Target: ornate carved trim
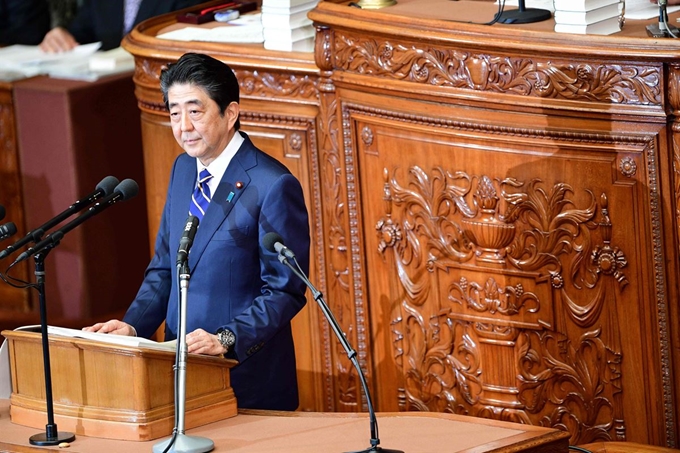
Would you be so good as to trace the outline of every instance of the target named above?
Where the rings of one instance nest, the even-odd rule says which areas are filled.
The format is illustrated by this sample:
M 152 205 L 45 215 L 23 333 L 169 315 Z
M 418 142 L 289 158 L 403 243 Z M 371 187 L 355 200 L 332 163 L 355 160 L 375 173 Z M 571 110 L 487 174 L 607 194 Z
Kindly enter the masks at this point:
M 350 110 L 342 106 L 342 125 L 344 149 L 344 157 L 347 199 L 347 215 L 349 219 L 349 231 L 351 266 L 353 289 L 354 309 L 356 318 L 357 354 L 359 363 L 368 381 L 372 374 L 367 363 L 367 336 L 368 320 L 366 316 L 366 307 L 363 295 L 364 289 L 361 246 L 359 240 L 361 234 L 359 225 L 358 198 L 356 183 L 358 177 L 355 164 L 354 148 L 352 142 L 352 129 L 350 125 Z M 362 410 L 367 411 L 367 403 L 362 392 L 357 387 L 357 391 L 361 398 L 362 404 Z
M 663 97 L 661 92 L 662 66 L 605 63 L 601 64 L 533 58 L 516 58 L 471 51 L 428 46 L 424 43 L 401 42 L 360 36 L 335 30 L 334 62 L 336 67 L 347 72 L 415 83 L 466 90 L 511 94 L 530 97 L 629 105 L 662 105 Z
M 657 152 L 654 141 L 650 140 L 646 150 L 648 173 L 648 186 L 650 202 L 650 214 L 652 227 L 651 236 L 653 247 L 653 251 L 656 304 L 657 311 L 660 361 L 661 365 L 661 376 L 663 388 L 663 404 L 667 447 L 676 448 L 675 413 L 673 399 L 673 390 L 670 342 L 668 326 L 668 307 L 667 303 L 662 230 L 661 207 L 659 192 L 657 157 Z
M 676 63 L 668 63 L 668 89 L 667 87 L 669 105 L 673 115 L 678 116 L 678 112 L 680 109 L 680 65 Z
M 234 71 L 239 82 L 241 98 L 254 98 L 295 100 L 299 102 L 306 102 L 318 105 L 319 90 L 317 86 L 318 82 L 318 78 L 305 75 L 300 75 L 293 73 L 266 72 L 259 70 L 234 69 Z
M 342 192 L 341 175 L 341 163 L 338 138 L 339 131 L 337 114 L 335 93 L 332 81 L 324 79 L 322 85 L 323 89 L 320 95 L 320 114 L 318 122 L 319 132 L 319 151 L 318 174 L 323 175 L 320 193 L 324 200 L 319 207 L 322 220 L 327 229 L 320 237 L 327 237 L 328 247 L 328 259 L 320 274 L 327 292 L 332 288 L 335 295 L 341 296 L 338 300 L 349 299 L 347 283 L 342 280 L 348 275 L 346 241 L 346 232 L 343 226 L 346 222 L 345 215 L 345 204 Z M 321 325 L 325 339 L 323 352 L 326 389 L 326 409 L 331 411 L 336 410 L 333 389 L 334 367 L 331 347 L 330 328 L 326 319 L 322 316 Z M 326 281 L 326 268 L 332 273 L 330 282 Z M 325 257 L 325 245 L 320 240 L 319 247 Z M 338 369 L 343 373 L 342 364 L 338 360 Z M 339 302 L 330 300 L 333 307 Z
M 259 70 L 232 68 L 239 82 L 241 98 L 268 99 L 275 99 L 305 103 L 317 105 L 319 100 L 318 77 L 288 72 L 267 72 Z M 161 70 L 170 62 L 151 59 L 138 59 L 135 68 L 134 80 L 137 85 L 159 90 L 159 79 Z M 139 99 L 140 105 L 151 111 L 165 111 L 164 104 L 145 99 Z
M 454 120 L 443 118 L 429 117 L 407 113 L 390 111 L 378 108 L 354 104 L 348 104 L 348 108 L 368 116 L 396 120 L 426 126 L 467 131 L 481 131 L 498 135 L 519 137 L 546 138 L 557 141 L 562 141 L 601 144 L 632 144 L 636 145 L 649 143 L 650 137 L 630 134 L 615 134 L 609 131 L 605 134 L 589 133 L 578 133 L 543 129 L 523 128 L 513 128 L 509 127 Z
M 315 39 L 315 62 L 320 69 L 324 71 L 328 71 L 332 70 L 332 47 L 333 31 L 327 26 L 316 26 L 317 31 Z

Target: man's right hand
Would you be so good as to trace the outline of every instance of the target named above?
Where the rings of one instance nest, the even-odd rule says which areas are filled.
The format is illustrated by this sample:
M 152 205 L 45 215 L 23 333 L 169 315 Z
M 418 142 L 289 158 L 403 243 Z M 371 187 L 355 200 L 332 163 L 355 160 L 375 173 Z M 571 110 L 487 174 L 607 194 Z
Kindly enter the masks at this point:
M 68 51 L 72 49 L 78 45 L 78 43 L 72 35 L 65 29 L 61 27 L 55 27 L 46 34 L 40 45 L 40 49 L 44 52 L 49 53 L 58 53 Z
M 136 332 L 134 328 L 130 325 L 124 322 L 114 319 L 113 319 L 103 323 L 97 323 L 91 326 L 82 328 L 83 331 L 99 333 L 105 333 L 119 335 L 136 336 Z

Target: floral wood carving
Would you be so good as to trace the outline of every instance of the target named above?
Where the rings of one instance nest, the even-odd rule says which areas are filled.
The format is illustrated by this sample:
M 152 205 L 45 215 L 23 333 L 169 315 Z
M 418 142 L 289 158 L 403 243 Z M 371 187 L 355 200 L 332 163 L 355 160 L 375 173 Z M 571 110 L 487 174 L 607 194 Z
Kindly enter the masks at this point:
M 318 81 L 317 77 L 286 72 L 280 73 L 274 73 L 255 70 L 239 69 L 233 69 L 239 82 L 241 97 L 247 97 L 264 98 L 268 99 L 277 98 L 293 99 L 303 102 L 318 103 L 319 91 L 317 85 Z M 136 65 L 134 79 L 137 84 L 153 88 L 159 90 L 160 71 L 171 62 L 148 59 L 144 59 L 141 63 Z M 152 110 L 166 110 L 162 104 L 152 104 L 146 100 L 145 106 Z
M 435 167 L 428 173 L 418 167 L 411 167 L 406 182 L 384 169 L 384 214 L 376 223 L 380 254 L 388 254 L 401 290 L 395 292 L 391 326 L 395 362 L 404 376 L 399 398 L 402 409 L 444 411 L 556 427 L 571 431 L 573 444 L 625 438 L 620 365 L 622 358 L 616 311 L 616 294 L 627 287 L 625 254 L 611 243 L 612 226 L 605 193 L 597 204 L 591 193 L 589 205 L 577 207 L 571 199 L 572 187 L 561 182 L 546 190 L 538 178 L 523 182 L 512 178 L 498 179 Z M 566 332 L 581 331 L 577 338 L 568 337 Z M 488 276 L 482 282 L 477 279 L 486 272 Z
M 241 92 L 241 96 L 245 97 L 268 98 L 266 99 L 277 98 L 296 99 L 302 101 L 306 100 L 314 103 L 318 103 L 318 97 L 317 78 L 304 75 L 299 75 L 292 73 L 270 73 L 257 70 L 250 70 L 238 69 L 234 71 L 239 82 Z
M 436 86 L 538 97 L 608 103 L 639 105 L 661 105 L 661 68 L 657 66 L 642 66 L 615 64 L 596 64 L 499 56 L 454 49 L 431 47 L 422 43 L 415 44 L 385 41 L 345 34 L 336 30 L 334 59 L 337 67 L 345 71 Z
M 520 399 L 524 404 L 525 410 L 532 414 L 542 414 L 539 425 L 560 428 L 572 433 L 572 441 L 583 443 L 612 440 L 625 440 L 625 425 L 622 418 L 621 387 L 621 368 L 622 354 L 611 349 L 601 340 L 599 329 L 584 334 L 573 342 L 558 332 L 545 332 L 526 331 L 521 334 L 518 343 L 520 370 Z

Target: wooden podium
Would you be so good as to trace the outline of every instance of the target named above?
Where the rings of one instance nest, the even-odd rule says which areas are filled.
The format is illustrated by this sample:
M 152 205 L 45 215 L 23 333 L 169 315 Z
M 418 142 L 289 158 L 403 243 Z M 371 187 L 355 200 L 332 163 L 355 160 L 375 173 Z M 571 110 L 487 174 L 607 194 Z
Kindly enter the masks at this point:
M 59 429 L 86 436 L 123 440 L 146 441 L 170 435 L 174 426 L 174 352 L 165 350 L 115 345 L 97 341 L 49 335 L 54 417 Z M 42 430 L 47 422 L 41 336 L 39 332 L 3 331 L 2 335 L 8 340 L 12 386 L 10 413 L 12 422 Z M 235 416 L 237 412 L 236 398 L 230 384 L 230 368 L 237 364 L 234 360 L 192 354 L 187 357 L 185 412 L 185 425 L 188 429 Z

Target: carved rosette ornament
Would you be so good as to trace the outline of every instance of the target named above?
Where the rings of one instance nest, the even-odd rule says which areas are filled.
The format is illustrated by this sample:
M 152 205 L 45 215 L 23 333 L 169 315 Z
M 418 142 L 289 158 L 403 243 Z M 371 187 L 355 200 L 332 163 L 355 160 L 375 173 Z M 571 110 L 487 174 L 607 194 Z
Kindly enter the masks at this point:
M 637 169 L 637 165 L 634 160 L 630 157 L 625 157 L 620 160 L 619 164 L 619 168 L 622 174 L 626 177 L 631 178 L 635 176 Z
M 289 138 L 288 144 L 289 144 L 290 149 L 296 152 L 300 152 L 302 148 L 302 137 L 297 133 L 292 133 Z
M 366 147 L 370 147 L 373 143 L 373 132 L 370 127 L 366 126 L 363 126 L 361 134 L 361 138 Z
M 572 187 L 560 182 L 546 189 L 539 180 L 494 179 L 486 175 L 477 176 L 436 167 L 427 172 L 412 166 L 404 183 L 399 170 L 384 169 L 384 213 L 376 223 L 378 251 L 392 267 L 400 288 L 391 288 L 392 305 L 391 326 L 395 364 L 400 368 L 399 399 L 400 409 L 448 412 L 569 429 L 572 445 L 600 440 L 625 440 L 621 378 L 621 341 L 615 328 L 619 321 L 615 310 L 617 293 L 627 287 L 625 253 L 612 244 L 612 226 L 606 193 L 597 204 L 591 193 L 587 205 L 578 207 L 571 197 Z

